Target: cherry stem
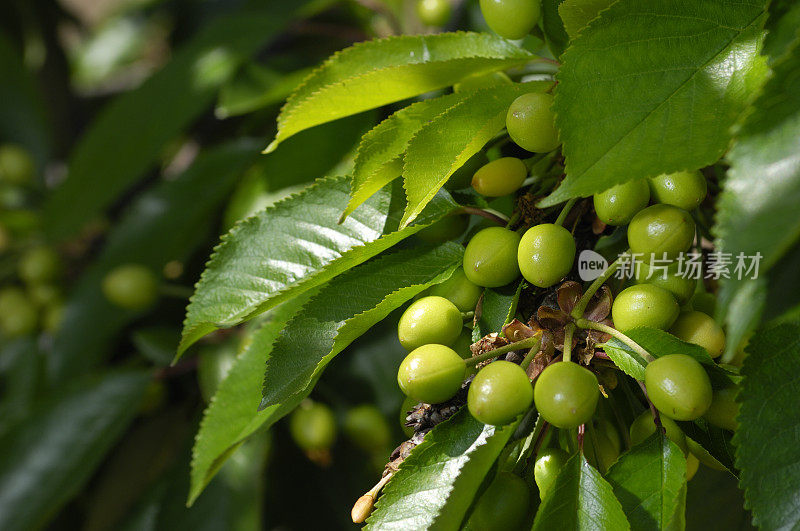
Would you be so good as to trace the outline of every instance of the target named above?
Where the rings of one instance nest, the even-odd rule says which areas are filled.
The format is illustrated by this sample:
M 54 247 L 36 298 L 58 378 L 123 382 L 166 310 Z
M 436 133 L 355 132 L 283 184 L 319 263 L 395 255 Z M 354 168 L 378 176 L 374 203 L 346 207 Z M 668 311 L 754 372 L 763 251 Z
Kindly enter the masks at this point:
M 572 198 L 565 204 L 560 213 L 558 217 L 554 223 L 557 225 L 563 225 L 564 221 L 571 210 L 576 203 L 579 198 Z
M 511 226 L 518 222 L 521 217 L 521 212 L 518 210 L 514 212 L 513 211 L 512 215 L 506 225 L 505 228 L 510 229 Z
M 572 343 L 574 332 L 576 327 L 574 323 L 569 323 L 565 328 L 565 334 L 563 348 L 563 362 L 571 362 L 571 357 Z
M 621 257 L 620 257 L 607 267 L 607 269 L 596 279 L 593 282 L 583 294 L 573 309 L 570 315 L 575 319 L 581 319 L 591 299 L 594 295 L 601 287 L 614 273 L 618 269 L 621 264 Z
M 473 206 L 462 206 L 460 211 L 465 214 L 480 216 L 490 220 L 501 226 L 505 226 L 509 220 L 505 216 L 498 212 Z
M 474 365 L 509 352 L 526 349 L 538 349 L 541 341 L 541 332 L 539 332 L 532 337 L 513 343 L 504 346 L 464 360 L 465 363 L 469 365 Z
M 530 363 L 533 359 L 535 355 L 539 350 L 538 346 L 531 348 L 523 360 L 520 364 L 520 367 L 524 370 L 526 370 Z
M 646 350 L 626 335 L 613 327 L 586 319 L 581 318 L 575 320 L 575 324 L 582 329 L 589 329 L 596 330 L 607 333 L 621 341 L 632 349 L 649 363 L 656 359 Z

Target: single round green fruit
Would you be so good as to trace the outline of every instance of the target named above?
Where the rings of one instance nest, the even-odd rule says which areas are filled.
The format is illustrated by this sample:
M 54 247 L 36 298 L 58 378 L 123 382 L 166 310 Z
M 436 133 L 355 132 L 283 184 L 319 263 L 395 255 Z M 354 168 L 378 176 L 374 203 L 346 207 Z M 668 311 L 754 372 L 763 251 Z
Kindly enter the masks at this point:
M 386 450 L 391 441 L 391 430 L 385 418 L 378 408 L 371 404 L 362 404 L 348 410 L 343 423 L 344 430 L 348 437 L 358 446 L 368 452 L 378 452 Z
M 61 259 L 58 253 L 50 247 L 44 246 L 38 246 L 28 250 L 22 255 L 18 264 L 18 274 L 21 279 L 29 284 L 36 284 L 49 282 L 54 280 L 60 275 L 62 267 Z
M 38 317 L 36 308 L 24 291 L 16 287 L 8 287 L 0 290 L 0 334 L 8 338 L 12 338 L 24 336 L 32 333 L 36 331 Z
M 479 90 L 493 87 L 501 85 L 509 85 L 513 83 L 510 77 L 503 72 L 499 71 L 486 74 L 480 74 L 468 76 L 453 86 L 454 93 L 458 93 L 473 90 Z
M 569 460 L 569 455 L 563 450 L 559 448 L 552 448 L 543 450 L 539 453 L 534 466 L 534 478 L 539 490 L 540 498 L 544 500 L 552 489 L 558 475 L 565 464 Z
M 699 468 L 700 461 L 696 456 L 690 453 L 686 457 L 686 478 L 688 482 L 694 477 L 697 472 Z
M 687 421 L 696 419 L 705 414 L 711 404 L 712 396 L 712 390 L 709 378 L 705 370 L 695 359 L 683 354 L 672 354 L 658 358 L 647 365 L 645 372 L 645 383 L 649 397 L 654 406 L 664 415 L 673 419 Z
M 468 408 L 473 417 L 485 424 L 494 425 L 504 425 L 509 423 L 529 408 L 533 399 L 533 388 L 527 374 L 519 365 L 503 360 L 497 360 L 485 366 L 477 373 L 470 386 L 467 399 Z
M 689 211 L 697 208 L 707 195 L 707 181 L 700 171 L 682 171 L 671 174 L 664 174 L 649 179 L 649 184 L 653 200 L 658 203 L 667 204 Z
M 437 244 L 452 240 L 463 234 L 469 223 L 469 217 L 465 215 L 454 215 L 448 216 L 417 232 L 416 236 L 426 243 Z
M 630 427 L 630 436 L 632 445 L 637 445 L 641 443 L 657 431 L 654 419 L 650 410 L 646 410 L 638 417 L 634 421 Z M 666 437 L 673 442 L 682 450 L 685 455 L 688 454 L 687 438 L 678 425 L 670 418 L 660 415 L 660 421 L 666 432 Z
M 410 351 L 427 344 L 451 345 L 459 335 L 463 327 L 463 321 L 460 310 L 450 301 L 440 296 L 426 296 L 412 303 L 406 310 L 401 317 L 398 324 L 398 337 L 405 350 Z
M 429 289 L 429 295 L 442 297 L 447 299 L 454 304 L 460 312 L 468 312 L 474 310 L 484 289 L 469 280 L 464 272 L 463 268 L 455 270 L 449 279 Z
M 503 157 L 490 162 L 476 171 L 471 182 L 473 189 L 480 194 L 489 197 L 501 197 L 512 193 L 519 189 L 528 174 L 527 166 L 519 159 L 514 157 Z
M 616 226 L 628 224 L 637 212 L 645 208 L 649 204 L 650 192 L 647 182 L 643 179 L 636 179 L 613 187 L 603 192 L 594 195 L 593 199 L 595 211 L 599 219 L 608 225 Z
M 664 289 L 672 294 L 680 306 L 686 304 L 695 292 L 697 284 L 697 279 L 679 273 L 679 265 L 676 261 L 664 267 L 653 264 L 652 268 L 647 262 L 637 261 L 636 264 L 634 277 L 636 284 L 651 284 Z
M 418 0 L 416 7 L 417 14 L 421 22 L 426 25 L 437 27 L 446 25 L 450 19 L 452 14 L 452 6 L 449 0 Z
M 500 471 L 486 490 L 482 493 L 473 510 L 464 529 L 472 531 L 505 531 L 519 529 L 527 516 L 530 500 L 530 489 L 524 480 L 515 474 L 507 471 Z
M 714 294 L 706 292 L 696 292 L 692 298 L 691 302 L 693 309 L 704 313 L 710 316 L 714 316 L 716 312 L 716 297 Z
M 331 408 L 321 403 L 306 400 L 290 415 L 289 424 L 290 434 L 297 445 L 302 449 L 308 451 L 321 451 L 330 448 L 336 440 L 337 432 L 336 420 Z
M 558 130 L 555 125 L 555 116 L 552 109 L 553 101 L 553 95 L 542 93 L 527 93 L 514 100 L 510 106 L 506 118 L 506 125 L 509 136 L 518 145 L 527 151 L 543 153 L 552 151 L 559 146 Z
M 576 245 L 572 234 L 562 226 L 548 223 L 534 226 L 527 230 L 521 239 L 517 255 L 519 268 L 524 278 L 529 282 L 538 287 L 545 288 L 554 285 L 570 272 L 574 262 L 576 251 Z
M 723 330 L 711 316 L 699 311 L 682 312 L 669 330 L 669 332 L 684 341 L 698 345 L 704 348 L 712 358 L 717 358 L 722 354 L 725 348 L 725 334 Z
M 237 356 L 237 348 L 235 344 L 231 342 L 227 342 L 219 345 L 213 345 L 203 346 L 198 353 L 198 359 L 197 376 L 201 394 L 206 403 L 210 403 L 220 384 L 224 380 L 235 363 Z
M 656 204 L 639 211 L 630 222 L 627 233 L 629 245 L 632 253 L 642 255 L 646 261 L 663 258 L 674 259 L 681 253 L 687 251 L 692 245 L 695 235 L 695 223 L 688 212 L 672 205 Z
M 158 294 L 158 281 L 153 272 L 145 266 L 138 264 L 126 264 L 117 267 L 106 274 L 102 282 L 102 290 L 107 299 L 113 304 L 122 308 L 132 310 L 144 310 L 156 301 Z
M 623 333 L 638 327 L 646 326 L 663 330 L 667 330 L 676 320 L 680 312 L 678 305 L 671 293 L 660 287 L 650 284 L 641 284 L 628 287 L 620 293 L 613 302 L 612 309 L 612 317 L 615 327 Z
M 463 268 L 467 278 L 476 285 L 484 287 L 498 287 L 503 286 L 518 278 L 520 272 L 517 259 L 517 252 L 520 242 L 520 237 L 516 232 L 500 227 L 490 227 L 477 232 L 468 243 L 464 253 Z
M 713 392 L 711 404 L 704 416 L 709 423 L 715 426 L 732 431 L 736 431 L 738 427 L 737 417 L 739 412 L 739 405 L 735 399 L 738 389 L 735 387 L 730 387 Z
M 592 372 L 576 363 L 563 361 L 550 364 L 544 369 L 537 379 L 534 391 L 534 399 L 537 409 L 544 419 L 558 428 L 567 429 L 576 427 L 589 421 L 593 415 L 599 399 L 599 385 L 596 377 Z
M 464 360 L 451 348 L 438 344 L 428 344 L 411 351 L 402 362 L 398 371 L 398 383 L 403 393 L 419 402 L 434 404 L 445 402 L 454 396 L 460 389 L 466 373 L 466 366 Z
M 472 156 L 458 169 L 452 174 L 444 186 L 446 190 L 462 190 L 470 187 L 473 176 L 477 170 L 489 162 L 489 160 L 485 152 L 481 151 Z
M 0 147 L 0 182 L 3 182 L 14 185 L 26 185 L 32 181 L 36 171 L 33 159 L 28 151 L 22 147 L 17 145 L 7 144 Z
M 514 40 L 524 38 L 537 24 L 541 14 L 540 2 L 532 0 L 480 0 L 479 5 L 488 26 L 496 33 L 502 37 Z

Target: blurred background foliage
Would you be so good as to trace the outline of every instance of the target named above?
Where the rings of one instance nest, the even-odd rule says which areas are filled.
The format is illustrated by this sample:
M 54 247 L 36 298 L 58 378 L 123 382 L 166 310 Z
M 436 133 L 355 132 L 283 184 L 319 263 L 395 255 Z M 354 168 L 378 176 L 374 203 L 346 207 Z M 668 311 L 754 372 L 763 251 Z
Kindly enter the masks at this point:
M 0 306 L 0 419 L 0 529 L 325 529 L 350 527 L 349 510 L 354 500 L 376 481 L 392 449 L 404 439 L 398 419 L 402 398 L 395 382 L 395 368 L 404 355 L 391 324 L 380 325 L 354 343 L 326 373 L 311 398 L 332 408 L 338 432 L 328 456 L 301 450 L 291 435 L 288 419 L 252 437 L 232 457 L 190 509 L 186 507 L 191 449 L 203 410 L 235 356 L 246 345 L 248 328 L 214 333 L 171 367 L 189 293 L 214 245 L 233 224 L 321 176 L 347 174 L 359 137 L 391 111 L 364 113 L 300 133 L 269 155 L 259 155 L 275 132 L 275 118 L 284 99 L 314 66 L 351 43 L 392 34 L 438 31 L 421 25 L 412 0 L 5 0 L 0 3 L 0 144 L 29 153 L 32 165 L 22 181 L 0 178 L 0 285 L 25 297 Z M 147 311 L 114 307 L 103 295 L 101 281 L 110 270 L 127 263 L 143 264 L 160 279 L 160 300 Z M 741 521 L 729 508 L 742 506 L 733 478 L 707 469 L 688 487 L 704 494 L 690 496 L 689 523 L 717 525 L 722 516 Z M 366 448 L 349 414 L 360 404 L 376 405 L 391 435 Z M 45 283 L 25 277 L 20 268 L 24 257 L 43 247 L 56 250 L 60 267 Z M 446 29 L 485 29 L 475 2 L 456 2 Z M 15 329 L 12 322 L 26 304 L 32 325 Z M 709 490 L 720 500 L 708 504 Z

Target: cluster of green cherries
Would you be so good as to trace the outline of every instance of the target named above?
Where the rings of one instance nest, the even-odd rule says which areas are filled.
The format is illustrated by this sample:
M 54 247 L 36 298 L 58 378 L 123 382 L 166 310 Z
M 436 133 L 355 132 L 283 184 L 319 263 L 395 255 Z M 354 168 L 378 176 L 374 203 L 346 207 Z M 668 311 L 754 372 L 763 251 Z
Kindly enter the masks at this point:
M 31 154 L 23 147 L 13 144 L 0 145 L 0 199 L 3 214 L 0 218 L 0 258 L 15 265 L 13 273 L 6 278 L 7 284 L 0 288 L 0 339 L 11 340 L 43 331 L 54 334 L 62 321 L 65 309 L 64 283 L 68 259 L 61 250 L 44 242 L 40 228 L 40 216 L 36 209 L 37 199 L 41 194 L 37 165 Z M 150 307 L 159 296 L 158 279 L 151 269 L 140 263 L 121 264 L 107 272 L 101 280 L 101 289 L 107 300 L 117 307 L 137 311 Z
M 486 23 L 495 33 L 507 39 L 518 40 L 527 36 L 537 25 L 541 17 L 541 7 L 540 2 L 532 0 L 480 0 L 479 6 Z M 421 22 L 427 26 L 440 27 L 446 25 L 452 17 L 453 9 L 453 0 L 417 0 L 416 11 Z

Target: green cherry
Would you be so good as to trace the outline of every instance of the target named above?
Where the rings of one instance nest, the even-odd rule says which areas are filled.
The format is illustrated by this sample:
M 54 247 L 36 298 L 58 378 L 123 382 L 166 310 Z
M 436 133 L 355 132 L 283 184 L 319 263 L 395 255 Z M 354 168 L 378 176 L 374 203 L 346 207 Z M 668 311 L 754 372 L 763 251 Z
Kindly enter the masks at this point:
M 464 253 L 463 268 L 467 278 L 476 285 L 484 287 L 498 287 L 503 286 L 513 281 L 519 276 L 520 272 L 517 260 L 517 251 L 520 241 L 520 237 L 516 232 L 500 227 L 490 227 L 477 232 L 468 243 Z
M 642 255 L 646 261 L 650 261 L 654 258 L 676 259 L 680 253 L 687 251 L 692 245 L 695 235 L 695 223 L 688 212 L 672 205 L 656 204 L 639 211 L 633 218 L 628 226 L 628 242 L 632 253 Z
M 31 334 L 36 331 L 38 317 L 36 308 L 24 291 L 16 287 L 8 287 L 0 290 L 0 335 L 10 338 L 20 337 L 26 335 Z
M 687 311 L 680 314 L 675 322 L 668 331 L 683 341 L 698 345 L 704 348 L 712 358 L 716 358 L 720 356 L 724 350 L 726 341 L 725 334 L 721 326 L 710 316 L 700 311 Z
M 712 397 L 712 390 L 709 378 L 705 370 L 694 358 L 681 354 L 671 354 L 659 358 L 648 364 L 645 371 L 645 383 L 649 397 L 654 406 L 664 415 L 673 419 L 685 421 L 694 420 L 705 414 L 711 405 Z
M 603 192 L 594 195 L 593 199 L 595 211 L 599 219 L 608 225 L 616 226 L 628 224 L 635 214 L 646 207 L 649 201 L 650 193 L 647 182 L 642 179 L 636 179 L 613 187 Z
M 696 209 L 707 195 L 707 181 L 700 171 L 682 171 L 671 174 L 665 174 L 648 179 L 652 197 L 655 202 L 672 205 L 688 211 Z
M 519 365 L 503 360 L 497 360 L 483 367 L 477 374 L 470 385 L 467 402 L 469 410 L 473 417 L 485 424 L 494 425 L 504 425 L 509 423 L 529 408 L 533 399 L 533 390 L 530 380 L 525 372 Z
M 555 126 L 555 117 L 552 107 L 554 99 L 550 94 L 540 93 L 530 93 L 520 96 L 514 100 L 510 106 L 506 118 L 506 125 L 508 133 L 512 140 L 523 149 L 532 152 L 545 153 L 555 150 L 559 145 L 558 131 Z
M 524 38 L 537 24 L 541 14 L 540 2 L 529 0 L 479 0 L 480 9 L 488 26 L 496 33 L 502 37 L 514 40 Z
M 21 279 L 29 284 L 37 284 L 46 283 L 54 280 L 60 275 L 62 267 L 61 259 L 58 253 L 50 247 L 44 246 L 39 246 L 30 249 L 21 256 L 18 265 L 18 274 Z
M 651 284 L 664 289 L 672 294 L 680 306 L 686 304 L 691 298 L 695 292 L 698 280 L 690 275 L 679 274 L 679 265 L 676 261 L 665 268 L 658 266 L 651 266 L 646 262 L 637 260 L 636 264 L 634 278 L 636 284 Z
M 500 471 L 492 482 L 478 499 L 464 529 L 470 531 L 503 531 L 519 529 L 527 517 L 530 500 L 530 490 L 526 482 L 517 475 L 507 471 Z
M 102 291 L 109 301 L 119 307 L 137 311 L 145 309 L 154 303 L 158 295 L 158 283 L 156 277 L 150 269 L 140 264 L 124 264 L 110 271 L 102 280 Z
M 451 348 L 437 344 L 428 344 L 411 351 L 402 362 L 398 371 L 398 383 L 403 393 L 419 402 L 433 404 L 445 402 L 454 396 L 459 390 L 466 373 L 466 366 L 463 359 Z
M 451 191 L 469 188 L 474 175 L 476 171 L 489 162 L 485 152 L 481 151 L 472 156 L 459 168 L 453 173 L 445 184 L 444 188 Z
M 455 270 L 449 279 L 429 289 L 428 294 L 432 296 L 437 296 L 445 298 L 452 302 L 460 312 L 468 312 L 474 310 L 484 289 L 475 284 L 468 279 L 462 268 Z
M 575 257 L 576 247 L 572 234 L 562 226 L 553 224 L 540 224 L 528 229 L 521 239 L 518 249 L 517 257 L 520 270 L 524 278 L 535 286 L 545 288 L 554 285 L 571 271 Z
M 644 326 L 666 330 L 673 324 L 679 315 L 680 309 L 672 294 L 664 289 L 651 284 L 642 284 L 628 287 L 620 293 L 613 302 L 612 309 L 612 317 L 615 328 L 624 333 L 635 328 Z
M 657 431 L 654 419 L 650 410 L 648 409 L 635 419 L 630 428 L 630 436 L 632 445 L 637 445 L 641 443 Z M 684 454 L 688 453 L 687 439 L 678 425 L 670 418 L 661 415 L 659 417 L 661 424 L 665 429 L 667 438 L 676 444 L 682 450 Z
M 567 429 L 576 427 L 589 421 L 593 415 L 599 399 L 599 385 L 597 379 L 593 373 L 575 363 L 562 361 L 551 364 L 544 369 L 537 379 L 534 391 L 534 399 L 537 409 L 544 419 L 558 428 Z
M 336 419 L 331 409 L 327 405 L 306 400 L 290 415 L 289 424 L 290 434 L 297 445 L 302 449 L 308 451 L 321 451 L 330 448 L 336 440 L 337 432 Z
M 480 194 L 489 197 L 501 197 L 512 193 L 519 189 L 528 174 L 528 170 L 525 164 L 520 159 L 513 157 L 503 157 L 490 162 L 476 171 L 471 182 L 473 189 Z
M 453 303 L 443 297 L 435 296 L 426 296 L 412 303 L 406 310 L 401 317 L 398 324 L 398 337 L 400 342 L 408 352 L 424 345 L 433 343 L 449 346 L 454 342 L 461 332 L 463 321 L 460 311 Z
M 447 24 L 452 14 L 452 6 L 449 0 L 417 0 L 416 11 L 419 18 L 422 23 L 428 26 L 438 27 Z
M 348 437 L 358 446 L 364 450 L 369 452 L 386 450 L 391 441 L 391 431 L 389 425 L 380 410 L 372 404 L 362 404 L 349 409 L 344 419 L 343 428 Z
M 709 423 L 715 426 L 732 431 L 736 431 L 738 427 L 737 417 L 739 412 L 739 405 L 735 399 L 738 389 L 737 387 L 730 387 L 713 392 L 711 404 L 704 416 Z
M 29 183 L 33 180 L 36 169 L 33 159 L 27 150 L 17 145 L 7 144 L 0 147 L 0 182 L 4 182 L 13 185 L 25 185 Z
M 534 467 L 534 478 L 539 490 L 540 497 L 543 501 L 552 489 L 558 475 L 565 464 L 569 460 L 569 455 L 563 450 L 559 448 L 550 448 L 540 452 L 536 460 Z

